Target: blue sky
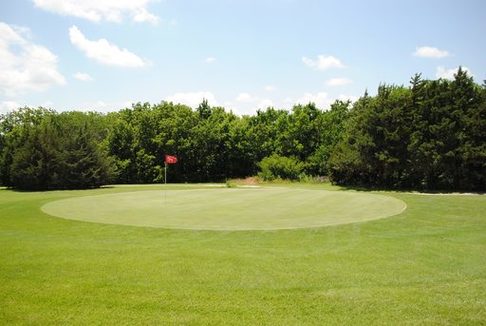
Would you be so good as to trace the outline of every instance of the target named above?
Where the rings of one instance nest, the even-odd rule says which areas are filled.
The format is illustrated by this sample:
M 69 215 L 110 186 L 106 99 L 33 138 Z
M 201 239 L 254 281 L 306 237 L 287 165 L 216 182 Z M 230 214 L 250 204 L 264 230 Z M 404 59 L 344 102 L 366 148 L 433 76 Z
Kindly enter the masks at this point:
M 288 109 L 295 103 L 314 102 L 325 110 L 334 99 L 357 99 L 367 88 L 372 94 L 381 82 L 407 84 L 413 73 L 420 72 L 427 78 L 450 78 L 459 65 L 466 67 L 479 84 L 486 78 L 486 0 L 454 1 L 409 1 L 213 0 L 209 1 L 143 0 L 5 0 L 0 2 L 0 112 L 6 112 L 18 106 L 48 106 L 60 111 L 73 109 L 107 111 L 117 110 L 139 101 L 157 103 L 164 99 L 196 106 L 204 96 L 214 105 L 221 105 L 239 114 L 253 113 L 256 109 L 271 106 Z

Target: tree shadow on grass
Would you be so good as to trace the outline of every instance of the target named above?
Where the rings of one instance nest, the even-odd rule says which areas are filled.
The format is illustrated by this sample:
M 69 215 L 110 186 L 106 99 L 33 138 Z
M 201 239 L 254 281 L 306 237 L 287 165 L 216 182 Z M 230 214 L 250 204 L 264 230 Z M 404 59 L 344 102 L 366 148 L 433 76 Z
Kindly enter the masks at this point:
M 434 195 L 442 195 L 440 194 L 449 195 L 454 195 L 467 194 L 482 195 L 486 194 L 486 192 L 482 191 L 471 191 L 459 189 L 454 190 L 446 189 L 421 189 L 409 188 L 377 187 L 368 187 L 362 186 L 344 185 L 332 184 L 335 186 L 340 188 L 340 190 L 344 190 L 362 192 L 371 192 L 369 191 L 383 192 L 408 193 Z
M 105 185 L 103 186 L 96 187 L 82 188 L 63 188 L 41 189 L 21 189 L 13 187 L 6 187 L 4 186 L 0 187 L 0 191 L 11 191 L 21 193 L 45 193 L 59 191 L 80 191 L 84 190 L 105 189 L 111 189 L 116 187 L 112 185 Z

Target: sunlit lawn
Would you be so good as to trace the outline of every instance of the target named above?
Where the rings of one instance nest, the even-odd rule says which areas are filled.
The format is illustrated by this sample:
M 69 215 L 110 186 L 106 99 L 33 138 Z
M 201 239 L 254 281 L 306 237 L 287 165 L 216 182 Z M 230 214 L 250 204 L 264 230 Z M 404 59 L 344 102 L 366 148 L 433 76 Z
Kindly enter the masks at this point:
M 126 186 L 87 191 L 23 192 L 0 190 L 0 324 L 251 324 L 286 325 L 309 324 L 323 325 L 328 324 L 486 324 L 486 196 L 445 196 L 385 193 L 405 201 L 408 207 L 403 214 L 367 222 L 317 228 L 271 231 L 199 231 L 98 224 L 51 217 L 40 210 L 41 205 L 56 199 L 117 192 L 152 190 L 158 187 Z M 317 190 L 321 186 L 306 186 Z

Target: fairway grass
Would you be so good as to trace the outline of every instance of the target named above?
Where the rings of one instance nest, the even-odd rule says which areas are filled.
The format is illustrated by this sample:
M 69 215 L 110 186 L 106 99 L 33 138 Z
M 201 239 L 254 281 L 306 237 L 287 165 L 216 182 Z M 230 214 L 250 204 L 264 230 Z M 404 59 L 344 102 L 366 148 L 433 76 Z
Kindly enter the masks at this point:
M 407 204 L 407 209 L 400 214 L 376 220 L 315 228 L 262 231 L 208 231 L 171 229 L 104 224 L 64 219 L 51 216 L 40 210 L 44 205 L 66 199 L 149 191 L 201 189 L 201 185 L 183 186 L 129 186 L 80 191 L 22 192 L 0 190 L 0 324 L 11 325 L 137 325 L 141 324 L 242 325 L 483 325 L 486 321 L 486 195 L 464 196 L 459 195 L 427 196 L 415 194 L 383 192 L 378 194 L 399 199 Z M 293 185 L 288 188 L 321 191 L 323 186 Z
M 54 216 L 77 220 L 111 224 L 205 230 L 269 230 L 317 227 L 367 221 L 400 214 L 407 207 L 404 202 L 392 197 L 367 193 L 287 188 L 289 187 L 247 188 L 220 188 L 179 190 L 160 190 L 129 192 L 91 196 L 76 197 L 50 202 L 41 207 L 44 212 Z

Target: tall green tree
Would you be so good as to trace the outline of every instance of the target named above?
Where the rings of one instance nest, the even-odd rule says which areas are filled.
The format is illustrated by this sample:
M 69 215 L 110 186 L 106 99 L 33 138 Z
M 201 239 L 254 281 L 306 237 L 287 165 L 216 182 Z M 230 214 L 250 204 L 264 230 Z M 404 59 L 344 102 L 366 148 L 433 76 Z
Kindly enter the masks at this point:
M 59 189 L 73 189 L 93 187 L 97 187 L 110 181 L 112 173 L 112 163 L 100 138 L 104 133 L 99 127 L 103 118 L 99 115 L 88 114 L 73 112 L 58 114 L 52 111 L 41 109 L 24 109 L 14 113 L 2 121 L 5 132 L 4 136 L 6 145 L 2 154 L 2 170 L 7 172 L 2 174 L 5 185 L 19 189 L 34 190 Z M 94 125 L 93 122 L 98 120 L 100 124 Z
M 342 139 L 344 135 L 345 125 L 348 119 L 351 108 L 351 101 L 344 102 L 337 99 L 331 106 L 329 111 L 324 111 L 320 113 L 318 119 L 315 123 L 315 131 L 317 138 L 315 146 L 313 146 L 310 154 L 306 159 L 306 172 L 311 175 L 325 176 L 329 174 L 329 159 L 336 146 Z
M 365 96 L 356 103 L 352 111 L 345 137 L 336 148 L 331 157 L 331 177 L 334 182 L 342 184 L 398 188 L 484 190 L 485 171 L 484 156 L 484 102 L 483 91 L 464 70 L 459 69 L 453 81 L 443 79 L 423 81 L 418 74 L 413 77 L 409 88 L 383 85 L 379 87 L 377 96 L 371 97 Z

